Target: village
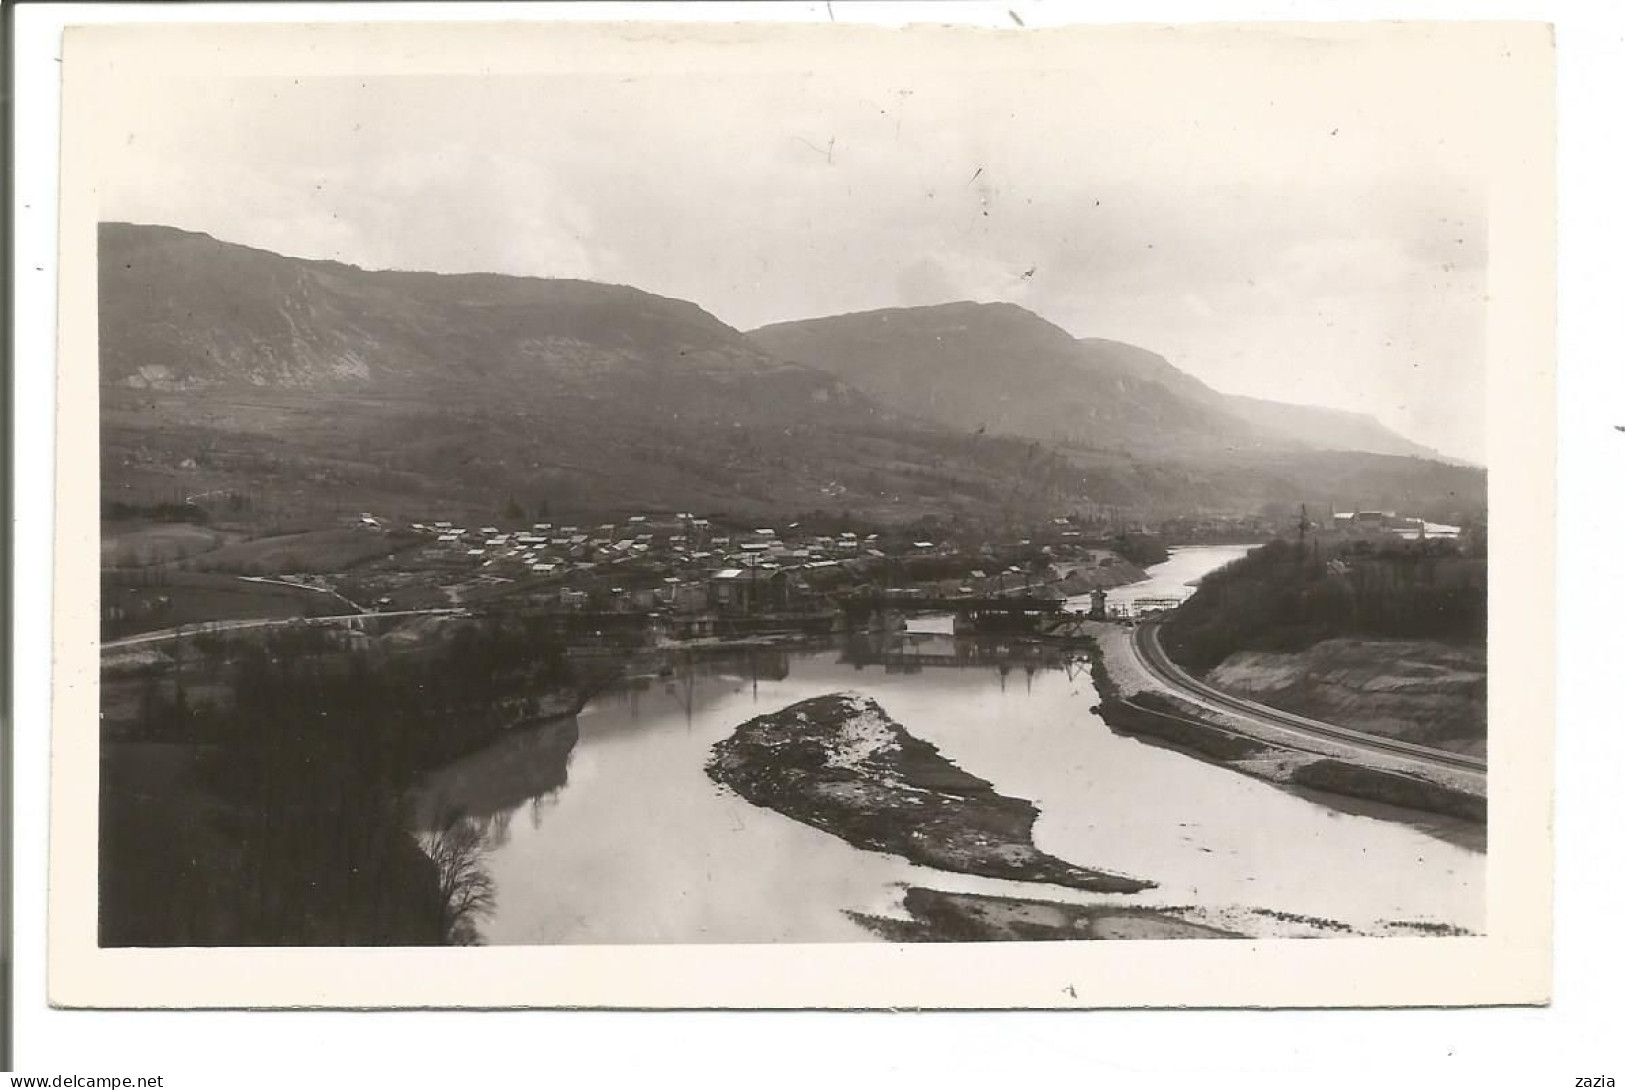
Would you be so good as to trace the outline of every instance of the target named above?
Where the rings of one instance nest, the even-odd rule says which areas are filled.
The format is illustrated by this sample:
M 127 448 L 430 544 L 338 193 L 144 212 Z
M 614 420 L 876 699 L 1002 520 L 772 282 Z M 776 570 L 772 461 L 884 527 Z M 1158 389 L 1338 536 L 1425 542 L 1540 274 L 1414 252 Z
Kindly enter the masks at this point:
M 1263 517 L 1191 520 L 1151 527 L 1143 523 L 1104 526 L 1060 515 L 1005 540 L 959 540 L 948 534 L 928 539 L 896 529 L 861 531 L 804 525 L 737 527 L 689 512 L 637 514 L 593 525 L 555 523 L 460 525 L 446 519 L 400 523 L 363 511 L 354 524 L 361 529 L 402 539 L 402 545 L 384 564 L 374 564 L 346 591 L 366 609 L 401 608 L 401 588 L 420 606 L 425 579 L 440 588 L 448 604 L 475 604 L 499 599 L 540 611 L 715 613 L 732 617 L 817 613 L 853 596 L 960 598 L 1020 597 L 1061 599 L 1142 580 L 1147 567 L 1167 559 L 1167 546 L 1230 538 L 1262 540 L 1299 529 Z M 1330 540 L 1456 541 L 1461 529 L 1383 511 L 1334 512 L 1303 525 Z
M 1103 532 L 1058 516 L 1028 537 L 972 545 L 954 540 L 929 540 L 894 531 L 828 530 L 792 522 L 784 526 L 731 527 L 689 512 L 631 515 L 619 521 L 585 525 L 537 522 L 525 526 L 489 524 L 471 528 L 443 519 L 400 524 L 365 511 L 356 518 L 358 528 L 402 539 L 391 559 L 345 574 L 343 591 L 364 608 L 380 612 L 427 605 L 426 588 L 437 587 L 446 604 L 506 611 L 587 616 L 662 614 L 675 635 L 700 636 L 783 627 L 828 632 L 843 607 L 855 600 L 1027 598 L 1056 600 L 1144 579 L 1143 566 L 1166 556 L 1145 528 Z
M 189 497 L 182 502 L 125 507 L 104 528 L 103 636 L 124 639 L 190 626 L 334 615 L 394 617 L 434 612 L 545 617 L 572 643 L 679 641 L 786 633 L 813 635 L 895 623 L 907 612 L 964 612 L 973 601 L 1008 600 L 1084 606 L 1084 595 L 1140 582 L 1178 546 L 1255 543 L 1311 530 L 1318 539 L 1366 548 L 1453 549 L 1464 531 L 1385 510 L 1272 510 L 1249 516 L 1190 516 L 1159 521 L 1072 514 L 1000 529 L 936 522 L 889 525 L 819 511 L 788 520 L 686 511 L 651 511 L 553 521 L 523 517 L 469 518 L 469 511 L 334 511 L 267 525 L 240 496 L 227 492 Z M 1108 612 L 1131 617 L 1144 608 L 1172 608 L 1189 589 L 1175 597 L 1113 602 Z

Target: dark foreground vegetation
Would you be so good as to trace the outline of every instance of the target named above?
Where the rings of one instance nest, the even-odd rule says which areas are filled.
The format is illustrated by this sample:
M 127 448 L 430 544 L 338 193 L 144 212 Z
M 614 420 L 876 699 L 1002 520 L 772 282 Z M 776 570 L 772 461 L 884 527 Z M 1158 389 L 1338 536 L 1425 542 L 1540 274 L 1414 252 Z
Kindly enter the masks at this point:
M 1344 636 L 1369 636 L 1483 644 L 1486 631 L 1487 562 L 1483 556 L 1466 555 L 1453 541 L 1396 542 L 1383 545 L 1360 541 L 1324 546 L 1315 541 L 1303 547 L 1276 540 L 1204 578 L 1196 593 L 1162 624 L 1161 639 L 1171 658 L 1199 675 L 1239 650 L 1279 652 L 1301 651 L 1321 641 Z
M 539 698 L 577 681 L 560 648 L 521 624 L 465 624 L 432 650 L 392 655 L 338 648 L 320 630 L 283 630 L 261 644 L 214 644 L 207 669 L 146 680 L 135 716 L 103 745 L 100 936 L 103 945 L 389 945 L 477 941 L 477 925 L 493 894 L 480 862 L 480 838 L 464 814 L 433 815 L 425 829 L 414 819 L 407 793 L 423 772 L 492 742 Z M 229 677 L 224 687 L 199 680 L 217 672 Z

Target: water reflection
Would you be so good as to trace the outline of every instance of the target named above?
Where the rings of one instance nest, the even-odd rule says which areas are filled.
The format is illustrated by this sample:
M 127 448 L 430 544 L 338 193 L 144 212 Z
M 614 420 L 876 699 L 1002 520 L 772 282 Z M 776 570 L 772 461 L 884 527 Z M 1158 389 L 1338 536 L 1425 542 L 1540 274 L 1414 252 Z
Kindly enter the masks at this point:
M 648 718 L 660 719 L 680 711 L 685 724 L 692 725 L 696 715 L 747 686 L 754 696 L 762 684 L 782 682 L 790 677 L 792 652 L 773 646 L 721 649 L 694 649 L 663 652 L 655 664 L 628 675 L 622 682 L 596 696 L 587 710 L 617 709 L 622 715 L 594 719 L 595 738 L 623 732 L 636 733 Z M 805 644 L 798 653 L 817 648 L 825 644 Z
M 1170 548 L 1167 562 L 1148 567 L 1146 580 L 1111 588 L 1107 592 L 1107 607 L 1113 612 L 1136 613 L 1138 600 L 1161 601 L 1182 601 L 1190 596 L 1203 575 L 1244 556 L 1258 545 L 1224 545 L 1220 546 L 1186 546 Z M 1087 594 L 1068 599 L 1069 609 L 1087 609 L 1090 603 Z
M 1425 919 L 1481 929 L 1484 856 L 1448 818 L 1413 829 L 1403 814 L 1355 809 L 1292 793 L 1112 732 L 1089 710 L 1099 702 L 1082 655 L 1043 645 L 956 637 L 945 633 L 856 637 L 815 647 L 671 653 L 636 678 L 597 696 L 576 719 L 516 735 L 431 777 L 421 792 L 425 814 L 459 807 L 479 823 L 496 906 L 480 930 L 490 943 L 627 942 L 874 941 L 846 911 L 895 915 L 903 885 L 1074 901 L 1091 897 L 1046 886 L 949 875 L 873 852 L 738 798 L 703 773 L 710 748 L 747 720 L 809 697 L 845 689 L 872 696 L 911 732 L 1006 795 L 1031 799 L 1041 812 L 1033 833 L 1039 848 L 1062 858 L 1159 882 L 1132 903 L 1246 905 L 1344 920 L 1359 928 L 1381 919 Z
M 465 822 L 478 830 L 489 848 L 507 844 L 514 815 L 525 812 L 533 829 L 539 826 L 547 801 L 567 785 L 570 759 L 580 736 L 578 720 L 573 716 L 550 723 L 510 732 L 493 745 L 441 768 L 421 785 L 412 801 L 416 826 L 425 833 L 444 829 L 451 820 Z
M 910 633 L 906 635 L 856 634 L 841 645 L 839 660 L 860 669 L 881 664 L 888 672 L 917 673 L 928 667 L 942 667 L 960 669 L 994 669 L 1006 675 L 1015 667 L 1022 667 L 1029 675 L 1039 669 L 1069 669 L 1086 660 L 1081 651 L 1056 645 L 991 637 L 976 637 Z

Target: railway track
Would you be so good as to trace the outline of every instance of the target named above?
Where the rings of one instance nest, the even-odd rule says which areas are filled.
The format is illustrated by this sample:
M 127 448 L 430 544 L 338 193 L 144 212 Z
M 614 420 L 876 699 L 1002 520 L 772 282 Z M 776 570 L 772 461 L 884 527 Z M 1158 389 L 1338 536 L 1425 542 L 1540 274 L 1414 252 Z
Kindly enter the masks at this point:
M 1191 676 L 1170 659 L 1161 645 L 1157 621 L 1148 621 L 1136 626 L 1132 641 L 1136 655 L 1147 670 L 1186 699 L 1214 710 L 1243 715 L 1278 730 L 1309 738 L 1352 746 L 1370 752 L 1402 757 L 1437 767 L 1483 775 L 1487 772 L 1487 762 L 1481 758 L 1380 736 L 1301 716 L 1226 693 Z

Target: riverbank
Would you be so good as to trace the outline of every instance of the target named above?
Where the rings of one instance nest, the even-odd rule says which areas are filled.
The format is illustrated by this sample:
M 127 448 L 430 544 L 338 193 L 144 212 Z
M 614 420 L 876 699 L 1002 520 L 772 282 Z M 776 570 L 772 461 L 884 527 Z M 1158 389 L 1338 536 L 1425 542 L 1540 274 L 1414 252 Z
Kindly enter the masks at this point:
M 1263 939 L 1375 933 L 1386 919 L 1481 930 L 1484 856 L 1461 821 L 1272 786 L 1109 729 L 1091 709 L 1098 704 L 1082 651 L 1049 642 L 896 635 L 810 647 L 672 656 L 669 673 L 637 666 L 584 710 L 577 730 L 546 728 L 527 745 L 516 736 L 425 778 L 426 812 L 460 811 L 481 824 L 498 905 L 479 930 L 490 945 L 673 943 L 838 943 L 882 940 L 852 913 L 901 918 L 908 887 L 1161 912 L 1186 922 Z M 1031 834 L 1038 850 L 1086 868 L 1156 881 L 1156 889 L 1120 895 L 929 868 L 882 844 L 872 847 L 771 805 L 760 805 L 707 774 L 716 749 L 750 720 L 818 697 L 854 691 L 873 698 L 891 720 L 1002 795 L 1030 801 L 1039 813 Z M 1380 872 L 1393 880 L 1350 882 L 1349 876 Z
M 902 896 L 902 917 L 849 911 L 848 915 L 878 937 L 894 942 L 1017 941 L 1185 939 L 1317 939 L 1356 937 L 1442 937 L 1470 935 L 1469 930 L 1436 921 L 1382 919 L 1358 928 L 1336 919 L 1251 906 L 1135 905 L 1066 902 L 910 886 Z
M 103 678 L 100 916 L 106 946 L 421 945 L 478 941 L 475 917 L 484 883 L 470 806 L 460 803 L 414 821 L 408 797 L 423 774 L 511 739 L 534 738 L 533 726 L 566 723 L 569 732 L 549 732 L 540 759 L 573 746 L 574 714 L 619 673 L 572 668 L 559 650 L 519 632 L 469 624 L 447 626 L 384 650 L 320 628 L 243 641 L 196 641 L 171 657 L 164 676 Z
M 1142 582 L 1149 578 L 1145 569 L 1114 553 L 1087 564 L 1064 565 L 1060 580 L 1047 585 L 1062 592 L 1068 596 L 1078 596 L 1099 589 L 1110 589 Z
M 862 849 L 892 853 L 937 869 L 988 877 L 1050 883 L 1093 892 L 1132 893 L 1154 886 L 1151 882 L 1074 865 L 1036 849 L 1031 831 L 1039 812 L 1030 801 L 999 795 L 988 782 L 969 774 L 895 723 L 873 699 L 849 693 L 835 693 L 804 700 L 777 712 L 752 719 L 713 747 L 706 773 L 750 801 L 837 836 Z
M 1147 939 L 1214 939 L 1246 937 L 1239 933 L 1188 921 L 1156 909 L 1127 906 L 1084 905 L 1024 898 L 944 891 L 913 886 L 906 891 L 903 901 L 908 920 L 855 912 L 849 915 L 886 941 L 909 942 Z
M 1423 766 L 1398 758 L 1390 759 L 1349 746 L 1294 736 L 1186 701 L 1142 666 L 1133 650 L 1131 626 L 1090 621 L 1079 628 L 1091 646 L 1091 670 L 1101 702 L 1099 713 L 1113 731 L 1168 747 L 1250 777 L 1289 789 L 1310 790 L 1480 823 L 1487 819 L 1487 800 L 1483 777 Z

